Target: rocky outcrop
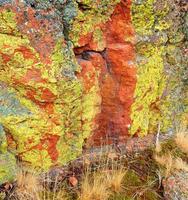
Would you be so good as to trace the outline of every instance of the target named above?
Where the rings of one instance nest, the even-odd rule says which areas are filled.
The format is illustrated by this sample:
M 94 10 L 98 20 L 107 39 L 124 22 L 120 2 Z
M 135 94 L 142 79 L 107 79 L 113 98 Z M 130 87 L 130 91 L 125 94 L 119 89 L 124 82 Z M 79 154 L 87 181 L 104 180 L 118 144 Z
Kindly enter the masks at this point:
M 45 170 L 56 165 L 62 165 L 74 159 L 81 154 L 83 147 L 96 146 L 103 144 L 124 143 L 130 135 L 141 136 L 156 132 L 159 122 L 163 132 L 173 131 L 174 125 L 185 119 L 186 107 L 185 97 L 186 63 L 186 31 L 185 27 L 186 17 L 185 11 L 187 2 L 170 0 L 164 1 L 147 0 L 143 1 L 119 0 L 110 1 L 102 0 L 97 1 L 89 0 L 59 0 L 55 1 L 39 0 L 25 1 L 15 0 L 0 0 L 0 7 L 0 159 L 0 172 L 1 182 L 6 181 L 10 172 L 16 170 L 16 160 L 26 165 Z

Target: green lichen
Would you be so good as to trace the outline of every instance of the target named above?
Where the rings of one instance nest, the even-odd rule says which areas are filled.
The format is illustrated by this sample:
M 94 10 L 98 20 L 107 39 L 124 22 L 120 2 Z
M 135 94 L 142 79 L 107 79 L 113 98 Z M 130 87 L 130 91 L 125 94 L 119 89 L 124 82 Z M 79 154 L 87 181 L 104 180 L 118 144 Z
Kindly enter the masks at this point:
M 40 170 L 46 171 L 53 165 L 53 161 L 51 159 L 47 150 L 40 150 L 35 149 L 31 150 L 27 152 L 22 155 L 23 167 L 24 165 L 28 167 L 29 170 L 29 168 L 33 168 L 37 171 L 42 171 Z
M 102 30 L 100 28 L 96 28 L 93 34 L 93 37 L 94 41 L 97 45 L 97 49 L 95 50 L 99 51 L 103 51 L 105 49 L 106 45 L 104 38 L 104 36 Z
M 152 29 L 154 25 L 155 21 L 154 8 L 153 4 L 154 4 L 156 0 L 147 0 L 142 3 L 138 4 L 137 5 L 136 1 L 133 2 L 132 7 L 132 20 L 136 30 L 137 34 L 144 35 L 151 35 L 153 30 Z
M 13 181 L 15 177 L 16 173 L 16 160 L 14 156 L 14 155 L 11 154 L 7 152 L 5 153 L 0 153 L 0 185 L 6 182 Z
M 3 99 L 4 104 L 0 104 L 3 108 L 4 115 L 0 115 L 0 122 L 11 135 L 16 146 L 7 147 L 15 154 L 19 156 L 24 163 L 39 169 L 47 170 L 53 165 L 60 164 L 64 164 L 80 155 L 82 148 L 85 139 L 90 136 L 94 127 L 94 119 L 99 110 L 100 99 L 97 93 L 99 93 L 98 74 L 97 70 L 94 84 L 87 92 L 84 87 L 84 80 L 76 77 L 75 72 L 80 73 L 80 67 L 76 61 L 73 51 L 73 46 L 71 42 L 66 42 L 63 37 L 57 40 L 55 46 L 54 50 L 50 57 L 51 64 L 44 64 L 40 59 L 39 53 L 31 46 L 29 39 L 25 36 L 20 37 L 13 35 L 5 34 L 1 34 L 0 41 L 1 54 L 0 59 L 1 63 L 0 72 L 0 81 L 9 86 L 2 93 L 9 97 L 8 99 Z M 34 79 L 23 81 L 28 71 L 34 68 L 41 72 L 41 79 L 46 80 L 41 82 Z M 49 136 L 59 138 L 56 144 L 49 151 L 49 141 L 44 139 Z M 16 51 L 21 47 L 27 48 L 32 54 L 31 58 L 26 58 L 21 51 Z M 49 103 L 53 105 L 53 112 L 49 114 L 47 110 L 41 108 L 39 105 L 44 105 Z M 53 99 L 43 99 L 43 90 L 47 90 L 53 95 Z M 2 151 L 8 145 L 3 141 L 1 147 Z M 51 159 L 55 150 L 57 160 Z M 15 101 L 9 102 L 10 94 Z M 29 92 L 33 93 L 32 97 L 27 96 Z M 11 20 L 15 20 L 13 14 Z M 25 111 L 20 113 L 21 108 Z M 8 60 L 4 60 L 5 55 Z M 17 102 L 15 106 L 12 102 Z M 11 109 L 9 109 L 9 104 L 11 104 Z M 16 85 L 14 81 L 18 81 Z M 5 44 L 7 47 L 3 48 Z
M 97 94 L 99 90 L 98 83 L 96 77 L 96 82 L 90 90 L 86 92 L 82 86 L 83 84 L 78 80 L 67 81 L 62 84 L 61 82 L 58 88 L 64 97 L 63 102 L 64 107 L 63 111 L 61 107 L 57 108 L 61 113 L 62 118 L 62 122 L 64 133 L 60 138 L 57 147 L 60 152 L 58 162 L 64 164 L 68 161 L 74 159 L 81 154 L 84 140 L 90 136 L 94 128 L 94 124 L 93 120 L 99 111 L 100 98 Z M 55 105 L 58 106 L 60 105 Z
M 163 76 L 164 70 L 163 59 L 164 47 L 156 47 L 149 44 L 144 43 L 138 46 L 137 45 L 139 55 L 142 60 L 140 62 L 138 66 L 138 79 L 136 88 L 135 93 L 135 101 L 132 107 L 132 111 L 131 118 L 133 119 L 133 123 L 130 130 L 131 134 L 138 132 L 142 136 L 153 130 L 157 125 L 160 120 L 162 120 L 164 128 L 168 127 L 169 124 L 163 119 L 165 110 L 161 111 L 161 98 L 165 87 L 166 81 L 164 74 Z
M 21 46 L 29 47 L 29 40 L 27 39 L 21 39 L 20 37 L 10 36 L 5 34 L 1 34 L 0 32 L 0 43 L 1 53 L 11 58 L 10 61 L 4 63 L 1 56 L 0 76 L 0 80 L 8 83 L 11 84 L 12 80 L 12 76 L 16 68 L 17 73 L 15 78 L 20 79 L 23 75 L 23 73 L 26 73 L 28 69 L 30 69 L 31 68 L 33 63 L 34 63 L 34 60 L 30 59 L 24 59 L 23 55 L 21 53 L 17 52 L 15 54 L 15 50 Z M 9 45 L 9 47 L 5 48 L 4 49 L 4 45 Z M 35 49 L 29 48 L 32 51 Z M 6 70 L 6 74 L 5 72 Z
M 92 126 L 93 120 L 95 116 L 96 111 L 94 106 L 95 102 L 93 97 L 97 96 L 91 92 L 93 91 L 88 91 L 88 94 L 84 96 L 84 89 L 81 80 L 78 80 L 74 74 L 74 71 L 79 70 L 79 68 L 71 67 L 72 66 L 78 66 L 78 65 L 73 57 L 66 56 L 66 54 L 62 54 L 58 56 L 60 48 L 57 48 L 54 53 L 52 57 L 53 61 L 57 62 L 58 57 L 58 63 L 62 66 L 66 66 L 61 69 L 63 78 L 62 80 L 57 82 L 57 88 L 58 98 L 54 104 L 56 113 L 61 116 L 61 131 L 60 138 L 58 143 L 57 148 L 59 152 L 58 163 L 64 164 L 68 161 L 74 159 L 81 153 L 84 140 L 86 138 L 91 134 L 92 130 Z M 90 109 L 90 112 L 87 116 L 83 114 Z M 87 126 L 88 129 L 84 130 L 84 126 Z M 66 63 L 69 63 L 69 66 L 67 67 Z M 66 50 L 60 50 L 63 52 Z M 95 114 L 91 113 L 95 111 Z M 60 101 L 61 99 L 61 105 L 59 101 Z M 86 106 L 84 105 L 88 102 Z M 92 94 L 92 97 L 89 96 Z M 65 70 L 69 70 L 68 72 Z
M 137 133 L 142 136 L 148 133 L 155 133 L 160 122 L 161 126 L 161 131 L 165 132 L 171 129 L 174 125 L 172 122 L 178 121 L 183 112 L 186 111 L 181 108 L 182 102 L 182 91 L 183 86 L 182 79 L 182 75 L 185 71 L 182 57 L 183 57 L 180 49 L 183 33 L 181 30 L 181 17 L 176 15 L 176 9 L 179 9 L 178 5 L 174 4 L 169 1 L 164 1 L 146 0 L 139 3 L 134 0 L 132 7 L 132 18 L 138 41 L 136 46 L 137 58 L 137 83 L 135 93 L 135 101 L 133 104 L 131 117 L 133 122 L 130 131 L 131 135 Z M 174 118 L 172 113 L 176 113 L 176 121 Z M 172 38 L 172 34 L 180 35 Z M 173 38 L 176 42 L 170 40 Z
M 15 93 L 15 98 L 19 100 L 20 104 L 26 108 L 30 111 L 31 115 L 26 113 L 21 115 L 19 115 L 13 105 L 13 109 L 12 113 L 5 116 L 1 115 L 0 119 L 0 123 L 10 132 L 14 140 L 17 145 L 17 148 L 11 150 L 16 154 L 22 154 L 24 161 L 28 162 L 35 166 L 41 166 L 43 165 L 37 161 L 39 160 L 34 153 L 30 157 L 30 152 L 28 152 L 31 148 L 39 143 L 43 133 L 48 130 L 46 126 L 46 120 L 41 116 L 40 112 L 34 103 L 25 98 L 27 88 L 24 88 L 23 85 L 17 85 L 16 91 L 14 87 L 8 88 L 7 94 Z M 22 78 L 26 74 L 27 70 L 32 68 L 34 66 L 38 69 L 41 65 L 35 60 L 39 60 L 39 56 L 36 52 L 30 45 L 30 41 L 26 37 L 22 37 L 1 33 L 0 41 L 1 53 L 11 58 L 8 62 L 4 62 L 1 56 L 0 78 L 0 82 L 1 81 L 9 85 L 9 86 L 14 86 L 13 77 L 18 80 Z M 33 59 L 24 58 L 21 52 L 14 52 L 22 46 L 27 47 L 36 57 Z M 36 88 L 40 86 L 31 81 L 29 85 L 32 88 Z M 10 17 L 11 24 L 13 24 L 14 18 L 14 14 L 10 14 L 10 11 L 8 11 Z M 4 44 L 8 46 L 7 48 L 4 48 Z M 9 22 L 5 25 L 9 27 Z M 42 166 L 46 168 L 47 164 Z M 16 29 L 16 24 L 13 28 Z M 36 63 L 36 65 L 33 64 Z
M 1 154 L 6 152 L 7 150 L 8 145 L 7 142 L 5 133 L 2 126 L 0 124 L 0 152 Z
M 173 22 L 172 19 L 171 19 L 167 17 L 170 11 L 170 8 L 168 2 L 162 1 L 151 0 L 147 0 L 143 2 L 139 4 L 138 4 L 135 2 L 133 3 L 132 8 L 132 20 L 136 30 L 136 34 L 146 36 L 151 35 L 156 31 L 163 31 L 168 29 L 172 26 Z
M 170 13 L 170 8 L 167 2 L 163 1 L 165 2 L 156 1 L 155 6 L 155 26 L 154 28 L 158 31 L 162 31 L 166 30 L 172 26 L 173 22 L 171 19 L 167 18 L 169 11 Z
M 58 142 L 57 148 L 59 152 L 59 155 L 58 162 L 64 164 L 69 160 L 71 160 L 75 158 L 80 152 L 80 148 L 77 148 L 78 142 L 79 142 L 78 138 L 81 133 L 81 125 L 82 127 L 81 120 L 81 114 L 82 110 L 81 103 L 82 90 L 82 86 L 79 81 L 80 80 L 63 80 L 58 83 L 58 89 L 60 97 L 61 100 L 62 98 L 62 106 L 55 102 L 55 110 L 60 114 L 61 118 L 61 127 L 62 131 L 61 136 Z
M 88 9 L 78 9 L 78 14 L 73 21 L 72 26 L 69 33 L 69 36 L 74 45 L 75 46 L 79 46 L 79 44 L 78 42 L 80 37 L 89 33 L 92 33 L 97 25 L 105 23 L 109 18 L 113 12 L 114 9 L 118 2 L 119 4 L 120 0 L 114 0 L 113 2 L 108 0 L 102 0 L 99 2 L 94 1 L 90 1 L 86 0 L 88 1 L 78 1 L 81 2 L 83 7 L 85 6 Z
M 8 34 L 13 35 L 19 35 L 19 32 L 16 26 L 15 19 L 15 15 L 11 10 L 7 9 L 0 12 L 0 33 Z

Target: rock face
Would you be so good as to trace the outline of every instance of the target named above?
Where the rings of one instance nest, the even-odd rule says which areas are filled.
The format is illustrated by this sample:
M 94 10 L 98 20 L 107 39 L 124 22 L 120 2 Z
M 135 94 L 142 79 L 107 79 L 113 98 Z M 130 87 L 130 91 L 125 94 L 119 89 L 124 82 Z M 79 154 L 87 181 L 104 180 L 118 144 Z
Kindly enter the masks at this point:
M 186 38 L 187 34 L 185 25 L 187 22 L 186 1 L 164 0 L 120 0 L 59 0 L 55 1 L 41 0 L 0 0 L 0 164 L 0 182 L 6 181 L 12 177 L 11 173 L 16 170 L 16 160 L 39 169 L 46 170 L 53 166 L 64 164 L 80 155 L 84 146 L 99 145 L 106 143 L 125 142 L 129 135 L 143 136 L 156 131 L 160 122 L 162 132 L 173 131 L 174 125 L 186 119 Z

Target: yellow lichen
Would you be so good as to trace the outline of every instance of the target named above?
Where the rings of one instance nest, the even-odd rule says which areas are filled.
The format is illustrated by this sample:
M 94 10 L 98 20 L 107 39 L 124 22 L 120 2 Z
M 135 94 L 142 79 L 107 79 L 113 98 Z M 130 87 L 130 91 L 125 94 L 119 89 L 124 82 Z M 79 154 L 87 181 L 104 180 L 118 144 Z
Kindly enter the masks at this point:
M 136 30 L 137 34 L 144 35 L 151 35 L 153 30 L 152 29 L 153 25 L 154 27 L 155 17 L 154 12 L 154 8 L 153 4 L 154 4 L 156 0 L 147 0 L 142 3 L 138 4 L 135 3 L 135 1 L 132 5 L 132 20 Z
M 83 11 L 82 10 L 78 10 L 78 14 L 73 21 L 73 22 L 70 33 L 69 35 L 71 40 L 74 44 L 74 46 L 79 46 L 79 38 L 84 35 L 94 32 L 95 29 L 97 25 L 105 23 L 110 17 L 115 7 L 120 1 L 120 0 L 109 1 L 103 0 L 98 3 L 97 3 L 93 1 L 82 1 L 82 4 L 87 6 L 91 9 L 87 9 Z
M 135 101 L 132 106 L 131 117 L 133 123 L 130 130 L 131 135 L 137 133 L 142 136 L 156 131 L 159 123 L 161 124 L 161 131 L 164 132 L 172 127 L 172 111 L 177 104 L 171 95 L 172 91 L 177 87 L 177 77 L 165 71 L 165 66 L 178 64 L 177 58 L 178 52 L 176 52 L 177 55 L 171 52 L 178 51 L 178 49 L 175 45 L 167 44 L 168 38 L 168 30 L 173 24 L 169 14 L 172 10 L 171 5 L 167 2 L 151 0 L 148 0 L 140 3 L 133 2 L 132 9 L 132 18 L 136 33 L 139 40 L 136 46 L 137 58 L 137 83 L 135 93 Z
M 152 131 L 153 127 L 156 127 L 159 120 L 163 115 L 161 112 L 161 104 L 160 100 L 165 86 L 165 77 L 163 74 L 163 57 L 162 57 L 164 49 L 163 47 L 156 47 L 149 44 L 144 44 L 139 47 L 140 51 L 140 56 L 144 57 L 143 58 L 143 62 L 139 63 L 137 74 L 138 72 L 138 79 L 135 92 L 135 101 L 132 107 L 132 111 L 131 118 L 133 119 L 133 123 L 131 127 L 131 135 L 138 131 L 140 135 L 147 135 L 148 131 Z
M 0 33 L 2 33 L 12 35 L 19 35 L 19 32 L 17 28 L 17 25 L 15 21 L 15 13 L 14 13 L 9 9 L 7 9 L 0 12 Z

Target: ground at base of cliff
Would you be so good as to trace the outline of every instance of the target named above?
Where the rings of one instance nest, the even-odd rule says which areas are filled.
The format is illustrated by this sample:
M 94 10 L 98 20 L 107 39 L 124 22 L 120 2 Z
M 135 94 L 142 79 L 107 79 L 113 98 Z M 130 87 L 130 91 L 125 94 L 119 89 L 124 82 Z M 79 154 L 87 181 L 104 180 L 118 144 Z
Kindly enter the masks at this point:
M 1 194 L 0 199 L 5 200 L 159 200 L 163 199 L 170 200 L 188 200 L 188 136 L 187 131 L 181 130 L 176 135 L 161 142 L 156 138 L 154 145 L 141 151 L 127 152 L 122 154 L 118 151 L 114 151 L 101 149 L 100 153 L 94 153 L 72 162 L 66 166 L 61 168 L 60 167 L 52 169 L 50 172 L 38 175 L 36 172 L 29 170 L 22 166 L 21 166 L 14 183 L 6 183 L 0 186 Z

